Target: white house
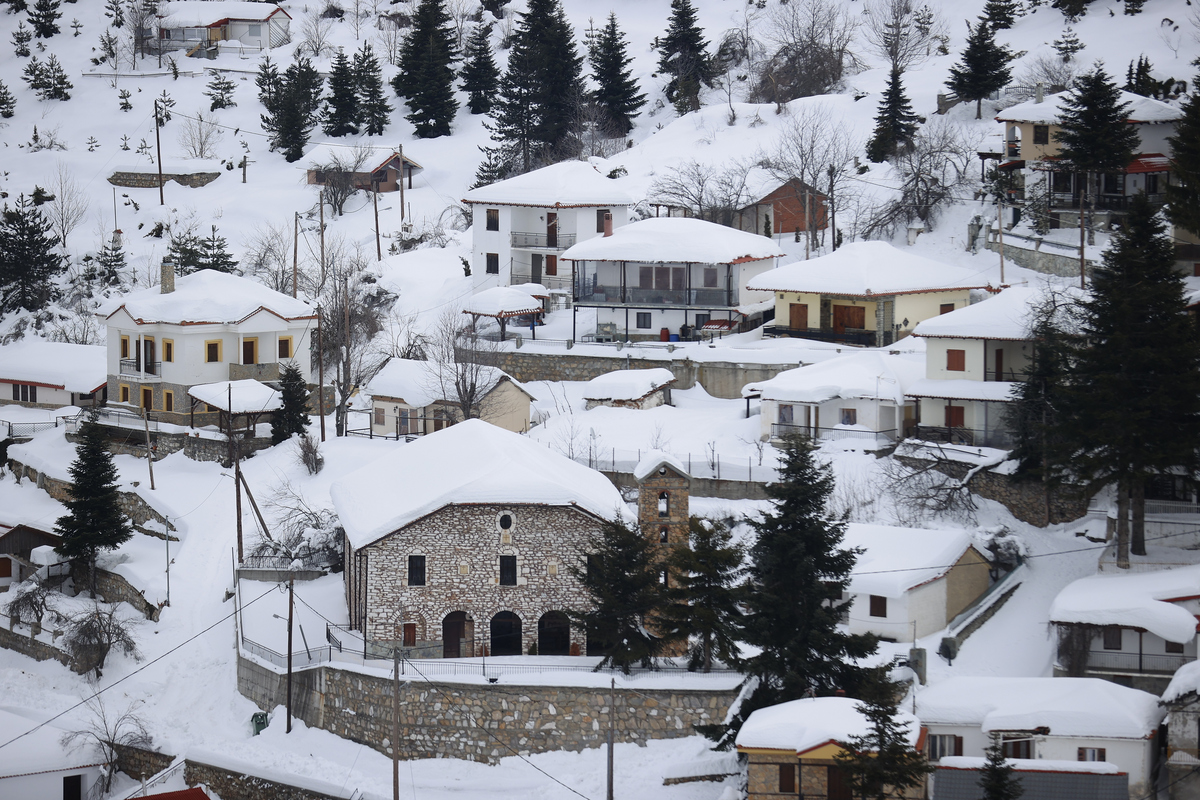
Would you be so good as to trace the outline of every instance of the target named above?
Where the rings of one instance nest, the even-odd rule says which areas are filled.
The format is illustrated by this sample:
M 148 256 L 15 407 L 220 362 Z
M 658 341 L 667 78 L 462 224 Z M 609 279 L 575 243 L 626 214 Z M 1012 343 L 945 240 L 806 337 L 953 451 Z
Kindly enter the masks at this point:
M 78 800 L 99 795 L 97 784 L 102 778 L 103 762 L 88 746 L 72 751 L 63 746 L 60 741 L 66 731 L 51 725 L 39 725 L 40 720 L 34 720 L 0 709 L 0 726 L 6 740 L 25 734 L 11 742 L 3 751 L 4 756 L 0 761 L 0 797 L 22 800 L 26 798 L 41 800 Z
M 561 263 L 563 252 L 575 244 L 605 234 L 606 219 L 611 221 L 610 230 L 627 225 L 633 200 L 616 180 L 608 178 L 588 161 L 566 161 L 469 191 L 462 200 L 472 209 L 472 275 L 477 289 L 532 282 L 569 295 L 573 281 L 570 265 Z
M 986 446 L 1005 446 L 1010 441 L 1004 412 L 1015 384 L 1023 381 L 1031 353 L 1031 314 L 1046 295 L 1042 290 L 1028 287 L 1011 287 L 978 303 L 919 322 L 912 335 L 924 338 L 926 343 L 926 369 L 924 378 L 908 388 L 906 393 L 918 403 L 918 438 Z
M 11 403 L 29 407 L 54 408 L 71 405 L 104 404 L 107 385 L 106 358 L 104 346 L 72 344 L 28 338 L 0 347 L 0 405 Z
M 697 219 L 664 217 L 645 219 L 577 244 L 563 254 L 563 261 L 573 262 L 576 279 L 574 306 L 596 308 L 597 337 L 631 340 L 660 339 L 665 334 L 687 338 L 687 332 L 721 319 L 735 329 L 750 311 L 744 307 L 770 298 L 766 292 L 749 290 L 748 281 L 773 265 L 781 254 L 778 245 L 768 238 Z
M 884 445 L 902 438 L 913 419 L 915 404 L 906 397 L 909 388 L 925 374 L 922 362 L 910 354 L 893 354 L 877 351 L 849 353 L 821 362 L 782 372 L 769 380 L 748 384 L 742 390 L 743 397 L 760 397 L 762 440 L 776 440 L 788 434 L 802 434 L 813 439 L 860 440 L 866 445 Z
M 1049 619 L 1064 635 L 1074 628 L 1087 637 L 1075 652 L 1059 648 L 1055 673 L 1096 675 L 1154 691 L 1161 691 L 1178 668 L 1197 659 L 1197 619 L 1200 614 L 1200 564 L 1152 572 L 1092 575 L 1072 582 L 1059 592 L 1051 606 Z
M 771 293 L 775 300 L 775 325 L 766 327 L 765 334 L 869 345 L 884 346 L 909 334 L 918 322 L 969 305 L 971 289 L 985 288 L 978 272 L 947 264 L 877 241 L 847 243 L 830 254 L 809 260 L 794 262 L 760 274 L 747 283 L 750 289 Z
M 365 392 L 371 399 L 371 436 L 394 437 L 424 435 L 439 430 L 462 420 L 462 413 L 454 394 L 454 380 L 458 374 L 452 365 L 442 372 L 433 362 L 393 358 L 368 382 Z M 521 384 L 499 369 L 487 366 L 471 365 L 464 367 L 470 382 L 484 390 L 479 406 L 480 418 L 499 427 L 518 433 L 528 432 L 532 397 Z
M 583 394 L 587 410 L 600 406 L 642 409 L 648 409 L 671 404 L 671 387 L 676 381 L 674 374 L 667 368 L 652 368 L 648 369 L 615 370 L 593 378 L 585 384 Z
M 1142 797 L 1148 789 L 1158 747 L 1157 730 L 1165 715 L 1155 695 L 1102 680 L 1089 678 L 999 677 L 953 677 L 934 683 L 916 692 L 916 713 L 928 730 L 928 756 L 935 763 L 945 756 L 982 757 L 993 732 L 1000 733 L 1007 758 L 1058 761 L 1107 761 L 1129 776 L 1129 797 Z
M 207 269 L 176 279 L 171 264 L 164 263 L 161 286 L 133 292 L 102 305 L 97 313 L 107 326 L 107 365 L 109 405 L 118 409 L 153 411 L 159 420 L 181 424 L 213 422 L 214 416 L 190 405 L 187 392 L 193 385 L 245 379 L 268 382 L 280 379 L 280 363 L 294 362 L 307 382 L 311 382 L 310 339 L 315 333 L 316 311 L 306 303 L 273 290 L 253 280 Z
M 189 53 L 198 47 L 203 48 L 219 46 L 219 42 L 237 42 L 241 45 L 261 50 L 280 46 L 290 41 L 289 29 L 291 17 L 284 9 L 272 3 L 229 0 L 176 0 L 159 8 L 159 45 L 171 49 L 187 49 Z
M 872 633 L 891 641 L 912 641 L 945 628 L 952 619 L 985 593 L 991 584 L 990 563 L 973 545 L 971 535 L 964 530 L 927 530 L 858 523 L 849 523 L 843 543 L 845 547 L 863 549 L 851 574 L 847 593 L 853 601 L 848 609 L 846 620 L 850 633 Z

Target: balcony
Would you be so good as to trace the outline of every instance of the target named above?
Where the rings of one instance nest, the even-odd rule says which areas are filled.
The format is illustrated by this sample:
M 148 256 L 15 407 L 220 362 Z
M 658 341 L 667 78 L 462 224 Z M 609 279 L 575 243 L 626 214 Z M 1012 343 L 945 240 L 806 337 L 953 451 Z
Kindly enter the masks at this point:
M 274 362 L 255 364 L 229 364 L 229 380 L 233 381 L 237 380 L 250 379 L 265 382 L 278 381 L 280 377 L 279 363 Z
M 1088 671 L 1143 674 L 1148 673 L 1170 675 L 1184 665 L 1196 660 L 1195 656 L 1180 654 L 1150 654 L 1114 651 L 1091 651 L 1088 655 Z
M 823 427 L 815 429 L 816 434 L 818 439 L 833 441 L 850 440 L 857 440 L 876 443 L 881 446 L 893 445 L 897 440 L 897 431 L 893 429 L 881 431 L 861 430 L 850 428 L 830 428 Z M 771 440 L 779 440 L 789 436 L 798 435 L 810 437 L 815 433 L 811 426 L 782 423 L 772 423 L 771 428 Z
M 764 327 L 764 336 L 789 337 L 862 346 L 876 346 L 876 332 L 858 329 L 846 329 L 840 332 L 832 329 L 810 328 L 793 328 L 775 325 Z M 884 331 L 883 345 L 891 344 L 893 340 L 893 335 L 891 331 Z
M 1107 211 L 1125 211 L 1133 199 L 1134 195 L 1101 194 L 1094 197 L 1096 210 Z M 1080 208 L 1081 198 L 1080 194 L 1052 193 L 1049 200 L 1049 207 L 1053 209 L 1061 209 L 1076 210 Z M 1166 194 L 1161 192 L 1148 195 L 1148 199 L 1153 206 L 1158 207 L 1164 205 L 1166 201 Z M 1090 207 L 1090 201 L 1084 204 L 1085 209 Z
M 539 274 L 535 274 L 529 271 L 513 271 L 510 280 L 510 285 L 515 286 L 525 283 L 538 283 L 550 290 L 557 290 L 569 293 L 572 289 L 573 279 L 569 268 L 565 268 L 563 263 L 559 263 L 558 272 L 566 274 L 548 275 L 543 271 Z
M 624 305 L 653 307 L 660 306 L 670 306 L 710 308 L 727 308 L 739 305 L 738 291 L 715 288 L 685 289 L 649 289 L 630 287 L 610 286 L 594 285 L 590 294 L 582 294 L 576 298 L 577 303 L 590 306 L 605 305 L 619 306 Z
M 523 232 L 515 232 L 511 232 L 511 247 L 521 249 L 532 249 L 562 251 L 576 244 L 577 234 L 559 233 L 555 234 Z
M 119 376 L 136 378 L 142 382 L 157 382 L 162 380 L 161 374 L 161 362 L 142 362 L 137 359 L 119 359 Z M 143 374 L 143 365 L 145 369 Z
M 950 427 L 918 425 L 912 433 L 912 438 L 928 442 L 981 447 L 990 447 L 1004 449 L 1011 447 L 1011 436 L 1006 430 L 991 430 L 971 429 L 963 427 Z

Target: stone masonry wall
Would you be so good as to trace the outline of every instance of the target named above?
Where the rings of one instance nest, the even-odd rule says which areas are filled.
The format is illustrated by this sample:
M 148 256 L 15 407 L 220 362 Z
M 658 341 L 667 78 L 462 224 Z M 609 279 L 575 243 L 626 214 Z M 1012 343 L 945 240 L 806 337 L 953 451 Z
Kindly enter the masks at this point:
M 37 661 L 56 660 L 68 667 L 71 663 L 70 656 L 65 652 L 55 647 L 6 628 L 0 627 L 0 647 L 20 653 Z
M 116 744 L 115 749 L 118 770 L 138 780 L 151 778 L 169 767 L 174 762 L 174 756 L 145 749 Z
M 262 800 L 266 798 L 273 800 L 340 800 L 337 796 L 286 784 L 275 781 L 187 759 L 184 768 L 184 781 L 190 786 L 202 783 L 223 800 Z
M 159 188 L 159 177 L 157 172 L 152 173 L 116 171 L 106 180 L 116 186 L 132 188 Z M 199 172 L 197 173 L 163 173 L 162 178 L 164 183 L 172 180 L 184 186 L 192 188 L 198 188 L 208 184 L 220 177 L 221 172 Z
M 578 559 L 577 549 L 601 528 L 602 521 L 576 508 L 528 505 L 446 506 L 347 557 L 346 582 L 353 592 L 361 568 L 358 553 L 366 556 L 366 633 L 370 639 L 391 640 L 399 638 L 400 623 L 416 623 L 418 641 L 441 641 L 443 619 L 452 612 L 463 611 L 474 621 L 474 639 L 487 641 L 490 620 L 501 611 L 514 612 L 521 620 L 521 651 L 526 653 L 537 638 L 538 620 L 544 613 L 577 607 L 582 588 L 567 568 Z M 407 586 L 408 555 L 425 555 L 426 586 Z M 517 586 L 500 586 L 499 556 L 514 555 L 517 560 Z M 503 514 L 512 515 L 512 529 L 502 531 L 499 520 Z M 572 642 L 585 646 L 581 636 L 572 630 Z M 350 597 L 350 608 L 356 610 L 356 597 Z
M 142 593 L 120 575 L 103 569 L 96 569 L 96 591 L 104 601 L 110 603 L 127 602 L 151 621 L 158 621 L 161 608 L 146 600 Z M 76 586 L 88 586 L 89 582 L 86 566 L 82 561 L 72 561 L 71 566 L 71 574 Z

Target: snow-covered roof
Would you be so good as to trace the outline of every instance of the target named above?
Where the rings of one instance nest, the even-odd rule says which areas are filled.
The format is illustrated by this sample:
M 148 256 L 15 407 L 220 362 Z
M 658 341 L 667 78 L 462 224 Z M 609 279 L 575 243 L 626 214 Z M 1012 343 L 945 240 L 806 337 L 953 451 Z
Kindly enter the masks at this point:
M 38 727 L 39 723 L 0 708 L 0 727 L 6 740 L 24 733 L 4 748 L 4 758 L 0 760 L 0 779 L 43 772 L 66 770 L 100 765 L 100 761 L 87 747 L 71 753 L 60 743 L 65 730 L 46 724 Z
M 747 288 L 767 291 L 808 292 L 861 297 L 983 288 L 987 285 L 980 272 L 949 265 L 879 241 L 865 241 L 846 244 L 829 254 L 815 259 L 794 262 L 760 274 L 747 282 Z
M 194 385 L 188 390 L 188 394 L 196 399 L 220 410 L 236 414 L 257 413 L 277 409 L 282 406 L 282 396 L 280 392 L 254 379 L 243 379 L 234 381 L 222 381 L 213 383 Z
M 380 145 L 357 144 L 352 146 L 329 144 L 315 144 L 305 155 L 299 166 L 305 169 L 318 169 L 328 165 L 335 157 L 344 163 L 348 160 L 353 160 L 357 152 L 365 151 L 367 155 L 363 164 L 358 170 L 362 172 L 371 172 L 381 168 L 394 159 L 398 159 L 400 155 L 396 148 Z M 422 171 L 423 167 L 406 154 L 403 160 L 411 166 L 414 173 Z
M 630 401 L 639 400 L 674 382 L 676 378 L 670 370 L 665 368 L 615 370 L 601 375 L 588 381 L 584 387 L 583 394 L 584 400 L 597 400 Z
M 353 473 L 331 486 L 331 497 L 351 545 L 357 550 L 444 506 L 455 504 L 527 504 L 574 506 L 605 519 L 630 517 L 617 488 L 603 475 L 532 440 L 474 418 L 423 437 Z
M 543 310 L 542 303 L 528 292 L 512 287 L 493 287 L 484 290 L 471 297 L 464 306 L 463 312 L 467 314 L 500 318 L 536 313 Z
M 1028 340 L 1032 310 L 1045 295 L 1040 289 L 1026 287 L 1010 287 L 977 303 L 919 322 L 912 335 L 932 337 L 972 338 L 996 340 Z
M 616 229 L 611 236 L 592 238 L 576 244 L 563 253 L 562 258 L 569 260 L 624 261 L 658 263 L 692 263 L 731 264 L 763 260 L 783 256 L 782 252 L 772 239 L 694 218 L 663 217 L 645 219 Z
M 164 20 L 167 27 L 206 27 L 227 20 L 265 21 L 276 13 L 282 12 L 290 18 L 286 11 L 273 3 L 259 2 L 241 2 L 233 0 L 175 0 L 160 8 L 158 16 Z
M 1044 726 L 1052 736 L 1073 736 L 1142 739 L 1154 733 L 1165 714 L 1155 695 L 1096 678 L 1044 677 L 951 677 L 927 686 L 916 694 L 916 712 L 926 724 L 964 725 L 979 726 L 984 732 L 1033 730 Z
M 612 207 L 633 205 L 634 199 L 613 179 L 609 179 L 590 163 L 582 161 L 566 161 L 472 190 L 466 193 L 463 201 L 467 203 L 545 207 L 574 207 L 579 206 Z
M 1200 565 L 1161 571 L 1126 574 L 1099 574 L 1079 579 L 1069 584 L 1059 592 L 1050 609 L 1050 621 L 1055 622 L 1140 627 L 1171 642 L 1186 643 L 1196 638 L 1197 620 L 1190 611 L 1170 601 L 1200 596 Z
M 1010 381 L 981 381 L 965 379 L 950 379 L 946 380 L 923 378 L 912 383 L 906 392 L 907 396 L 940 399 L 954 399 L 997 402 L 1004 402 L 1013 400 L 1011 393 L 1017 384 Z
M 30 338 L 0 346 L 0 381 L 35 384 L 80 393 L 91 393 L 107 382 L 106 348 L 102 345 L 85 345 L 53 342 Z
M 772 749 L 792 751 L 801 754 L 828 743 L 866 734 L 870 724 L 862 712 L 859 701 L 843 697 L 819 697 L 795 700 L 756 710 L 746 720 L 738 734 L 736 744 L 739 749 Z M 898 710 L 895 720 L 899 726 L 906 727 L 910 744 L 915 746 L 920 736 L 920 721 L 905 710 Z
M 633 471 L 634 481 L 642 481 L 661 467 L 666 466 L 683 476 L 690 476 L 688 470 L 680 460 L 674 456 L 661 450 L 651 450 L 640 459 Z
M 527 283 L 517 284 L 510 287 L 527 293 L 534 298 L 545 299 L 550 297 L 550 292 L 544 284 L 528 282 Z
M 253 280 L 214 270 L 202 270 L 176 279 L 174 291 L 163 295 L 158 286 L 133 292 L 102 304 L 96 314 L 107 319 L 122 308 L 140 324 L 164 323 L 175 324 L 238 323 L 261 309 L 269 311 L 286 320 L 315 318 L 315 310 L 305 302 L 276 291 Z
M 818 404 L 835 398 L 852 399 L 883 399 L 902 405 L 909 386 L 923 378 L 925 371 L 924 363 L 905 355 L 895 355 L 874 351 L 868 351 L 840 356 L 818 363 L 781 372 L 769 380 L 747 384 L 742 390 L 742 396 L 761 395 L 762 399 L 794 403 Z
M 842 546 L 849 548 L 861 547 L 866 551 L 860 554 L 851 575 L 849 592 L 898 598 L 911 589 L 943 576 L 972 545 L 971 534 L 961 529 L 937 530 L 917 529 L 858 523 L 849 523 Z
M 1200 661 L 1192 661 L 1182 666 L 1176 671 L 1161 698 L 1161 703 L 1169 703 L 1193 693 L 1200 693 Z
M 393 358 L 370 380 L 364 391 L 372 397 L 384 397 L 402 400 L 408 405 L 419 408 L 427 406 L 439 400 L 447 400 L 446 393 L 442 390 L 434 365 L 427 361 Z M 521 391 L 528 394 L 522 385 L 497 367 L 480 367 L 478 378 L 480 385 L 490 386 L 505 380 L 510 381 Z
M 1042 759 L 1022 759 L 1008 758 L 1005 762 L 1018 772 L 1086 773 L 1091 774 L 1124 774 L 1117 765 L 1106 761 L 1077 761 Z M 937 763 L 938 769 L 958 769 L 980 771 L 984 766 L 987 758 L 981 757 L 953 756 L 942 756 Z
M 994 118 L 1002 122 L 1020 122 L 1042 124 L 1059 124 L 1064 107 L 1063 101 L 1072 94 L 1070 90 L 1046 96 L 1043 102 L 1029 101 L 1006 108 Z M 1174 121 L 1183 117 L 1182 110 L 1158 100 L 1122 90 L 1119 93 L 1119 103 L 1129 103 L 1129 108 L 1126 121 L 1132 123 L 1158 123 Z
M 41 545 L 31 549 L 30 562 L 40 566 L 47 566 L 59 564 L 67 560 L 64 556 L 60 555 L 54 545 Z

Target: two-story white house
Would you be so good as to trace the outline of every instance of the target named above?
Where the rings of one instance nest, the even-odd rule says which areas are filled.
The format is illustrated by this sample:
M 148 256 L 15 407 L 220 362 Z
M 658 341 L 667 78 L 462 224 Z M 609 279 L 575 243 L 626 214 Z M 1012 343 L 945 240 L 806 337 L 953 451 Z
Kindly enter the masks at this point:
M 588 161 L 566 161 L 469 191 L 462 200 L 472 209 L 472 272 L 476 289 L 532 283 L 541 284 L 551 291 L 569 298 L 573 280 L 569 262 L 562 263 L 563 253 L 573 245 L 604 234 L 608 220 L 610 231 L 628 223 L 633 200 L 618 180 L 608 178 Z
M 1017 383 L 1024 380 L 1032 348 L 1030 329 L 1034 309 L 1045 297 L 1043 290 L 1027 287 L 1010 287 L 980 302 L 919 323 L 912 334 L 926 341 L 926 377 L 907 388 L 907 395 L 917 401 L 918 439 L 1005 448 L 1010 442 L 1005 410 L 1012 398 L 1011 393 Z
M 280 379 L 280 363 L 295 362 L 307 382 L 311 382 L 310 338 L 316 333 L 317 311 L 303 301 L 284 295 L 252 280 L 206 269 L 177 279 L 171 263 L 163 263 L 161 286 L 134 292 L 104 304 L 96 313 L 107 325 L 108 406 L 138 412 L 144 408 L 161 421 L 179 424 L 212 424 L 218 416 L 204 408 L 193 408 L 187 392 L 194 385 L 252 378 L 266 383 Z
M 687 333 L 718 321 L 735 331 L 753 303 L 769 299 L 770 293 L 748 289 L 749 280 L 772 267 L 783 253 L 773 239 L 693 218 L 666 217 L 644 219 L 574 246 L 563 254 L 563 260 L 574 263 L 575 284 L 574 307 L 596 308 L 596 337 L 629 340 L 661 339 L 664 335 L 688 338 Z

